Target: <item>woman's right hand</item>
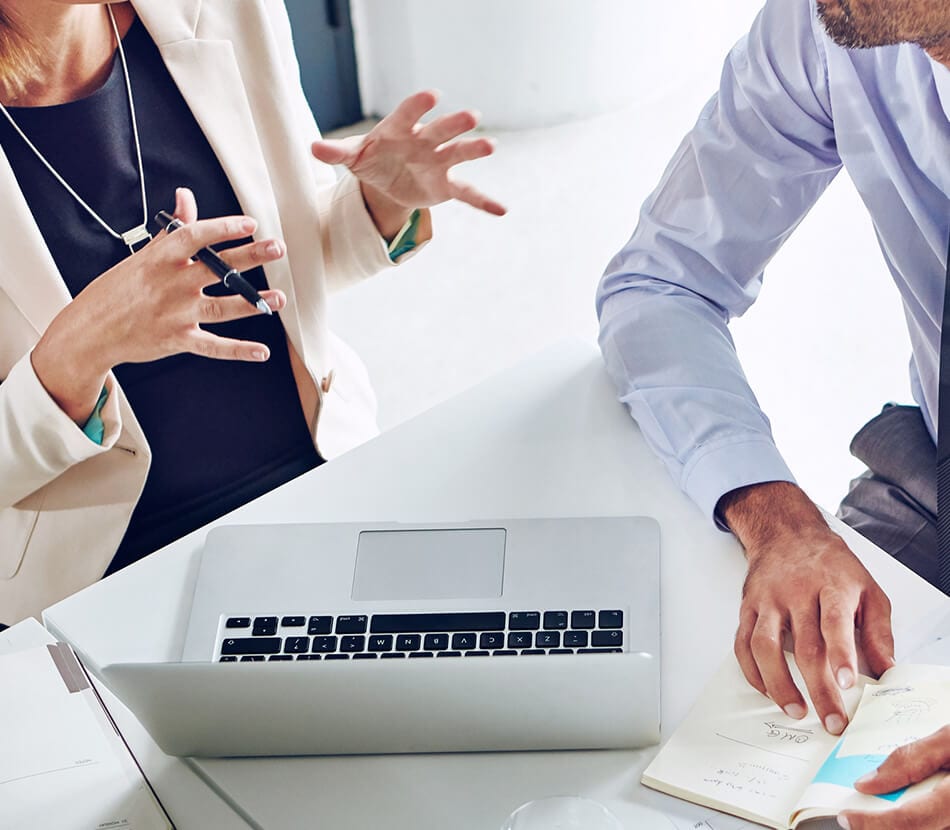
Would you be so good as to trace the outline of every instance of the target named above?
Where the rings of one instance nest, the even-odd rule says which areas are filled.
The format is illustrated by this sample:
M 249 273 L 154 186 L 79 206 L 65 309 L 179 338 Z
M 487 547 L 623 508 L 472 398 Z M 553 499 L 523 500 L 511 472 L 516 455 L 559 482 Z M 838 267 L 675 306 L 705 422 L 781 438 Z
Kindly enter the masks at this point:
M 190 259 L 202 247 L 250 236 L 257 226 L 250 217 L 236 216 L 198 220 L 194 197 L 188 189 L 178 189 L 175 215 L 186 225 L 172 234 L 162 233 L 143 248 L 91 282 L 54 319 L 33 350 L 31 358 L 34 372 L 51 396 L 70 418 L 82 426 L 91 414 L 109 371 L 121 362 L 145 362 L 187 352 L 211 358 L 260 362 L 268 359 L 269 351 L 263 344 L 220 337 L 203 329 L 200 325 L 230 321 L 260 313 L 240 296 L 211 297 L 202 291 L 219 280 L 205 265 Z M 233 268 L 243 271 L 283 257 L 285 248 L 278 240 L 265 240 L 230 249 L 221 255 Z M 269 290 L 260 294 L 274 311 L 282 309 L 287 300 L 281 291 Z

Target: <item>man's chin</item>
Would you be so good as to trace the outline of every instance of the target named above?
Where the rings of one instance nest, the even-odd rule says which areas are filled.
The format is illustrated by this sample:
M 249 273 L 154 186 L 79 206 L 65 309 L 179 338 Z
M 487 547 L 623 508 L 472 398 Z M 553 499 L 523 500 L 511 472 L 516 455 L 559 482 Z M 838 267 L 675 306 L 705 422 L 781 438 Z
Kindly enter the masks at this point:
M 817 14 L 831 40 L 843 48 L 869 48 L 883 44 L 871 40 L 856 29 L 845 0 L 817 0 Z

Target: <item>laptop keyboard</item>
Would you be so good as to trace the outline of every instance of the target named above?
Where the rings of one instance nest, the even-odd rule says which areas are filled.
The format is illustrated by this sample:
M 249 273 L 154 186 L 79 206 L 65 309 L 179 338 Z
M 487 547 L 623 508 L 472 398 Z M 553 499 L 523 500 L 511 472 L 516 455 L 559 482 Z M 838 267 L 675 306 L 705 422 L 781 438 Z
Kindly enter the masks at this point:
M 227 616 L 221 618 L 216 659 L 222 662 L 255 662 L 272 661 L 410 659 L 567 654 L 616 653 L 624 651 L 624 612 L 616 609 L 582 610 L 458 612 L 444 613 L 386 613 L 363 615 Z

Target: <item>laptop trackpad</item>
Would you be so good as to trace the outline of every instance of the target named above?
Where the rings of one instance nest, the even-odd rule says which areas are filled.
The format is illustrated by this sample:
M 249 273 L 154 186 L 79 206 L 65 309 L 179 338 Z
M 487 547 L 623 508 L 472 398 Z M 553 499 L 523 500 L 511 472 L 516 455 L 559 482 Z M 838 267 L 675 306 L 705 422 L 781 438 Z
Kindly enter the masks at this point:
M 502 595 L 506 530 L 481 527 L 477 529 L 366 531 L 360 532 L 352 595 L 353 600 L 422 600 L 497 597 Z

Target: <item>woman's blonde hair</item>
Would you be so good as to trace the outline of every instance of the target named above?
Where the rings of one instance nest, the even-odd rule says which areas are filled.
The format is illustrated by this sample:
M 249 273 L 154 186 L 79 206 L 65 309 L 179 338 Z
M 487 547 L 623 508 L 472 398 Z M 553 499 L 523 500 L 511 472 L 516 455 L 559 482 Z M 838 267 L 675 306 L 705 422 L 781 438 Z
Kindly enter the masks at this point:
M 37 67 L 36 50 L 23 34 L 10 14 L 0 9 L 0 93 L 9 100 L 14 100 L 24 94 L 30 78 L 34 76 Z

